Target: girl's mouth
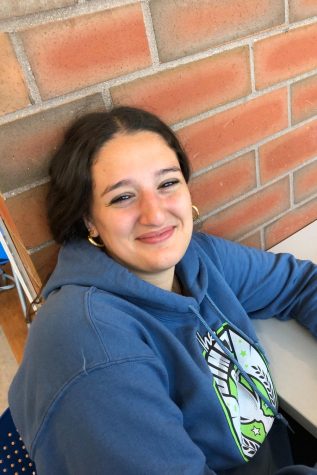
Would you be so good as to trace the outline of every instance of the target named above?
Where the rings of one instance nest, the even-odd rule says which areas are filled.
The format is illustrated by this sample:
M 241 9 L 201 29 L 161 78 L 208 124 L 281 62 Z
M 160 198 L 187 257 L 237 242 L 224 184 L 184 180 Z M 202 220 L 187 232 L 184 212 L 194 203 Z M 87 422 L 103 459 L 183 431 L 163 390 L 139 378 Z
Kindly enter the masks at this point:
M 161 243 L 162 242 L 170 238 L 174 232 L 174 226 L 170 226 L 158 231 L 147 233 L 141 235 L 136 239 L 144 243 L 151 244 Z

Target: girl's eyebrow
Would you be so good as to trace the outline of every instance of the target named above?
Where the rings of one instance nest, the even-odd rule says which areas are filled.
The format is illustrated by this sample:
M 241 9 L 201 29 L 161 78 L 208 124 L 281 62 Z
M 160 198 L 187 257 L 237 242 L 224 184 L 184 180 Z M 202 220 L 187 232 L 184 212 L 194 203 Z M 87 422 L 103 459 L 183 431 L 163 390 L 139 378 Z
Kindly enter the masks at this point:
M 132 180 L 128 179 L 124 179 L 106 187 L 101 194 L 100 197 L 102 197 L 106 194 L 123 186 L 128 186 L 133 184 Z M 181 171 L 180 167 L 175 166 L 173 167 L 165 168 L 157 171 L 156 173 L 155 171 L 155 176 L 160 176 L 166 174 L 170 172 L 181 172 Z
M 102 197 L 106 194 L 122 186 L 124 186 L 131 185 L 132 181 L 127 179 L 123 179 L 125 180 L 121 180 L 112 185 L 107 186 L 103 191 L 100 196 L 101 197 Z

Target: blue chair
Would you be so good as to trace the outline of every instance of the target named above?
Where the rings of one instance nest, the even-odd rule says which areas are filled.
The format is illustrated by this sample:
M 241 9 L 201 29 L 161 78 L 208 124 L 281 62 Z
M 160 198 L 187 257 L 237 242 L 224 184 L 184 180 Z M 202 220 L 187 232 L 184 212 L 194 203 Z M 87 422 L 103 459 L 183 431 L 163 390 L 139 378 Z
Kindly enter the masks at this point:
M 1 267 L 2 266 L 9 262 L 8 258 L 3 247 L 1 243 L 0 242 L 0 291 L 8 290 L 14 287 L 15 285 L 15 279 L 11 276 L 5 273 L 3 269 Z
M 23 442 L 14 424 L 9 407 L 7 408 L 0 418 L 0 474 L 13 475 L 36 475 L 36 470 L 34 462 L 31 460 Z
M 13 276 L 9 275 L 5 273 L 1 266 L 9 262 L 10 262 L 4 249 L 0 241 L 0 292 L 11 289 L 16 287 L 21 305 L 23 313 L 26 319 L 28 324 L 30 323 L 27 318 L 27 305 L 24 293 L 22 287 L 13 267 L 11 265 Z
M 1 265 L 9 261 L 8 260 L 8 259 L 6 254 L 1 243 L 0 244 L 0 263 Z

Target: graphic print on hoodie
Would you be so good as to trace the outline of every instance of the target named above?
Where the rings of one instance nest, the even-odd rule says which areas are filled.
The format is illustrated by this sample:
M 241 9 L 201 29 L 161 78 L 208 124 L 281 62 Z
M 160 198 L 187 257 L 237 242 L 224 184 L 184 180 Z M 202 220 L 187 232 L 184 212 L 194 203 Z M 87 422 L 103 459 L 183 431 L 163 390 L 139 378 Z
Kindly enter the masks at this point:
M 233 361 L 224 352 L 219 344 L 208 331 L 203 337 L 197 331 L 197 338 L 203 349 L 203 355 L 213 376 L 213 385 L 225 415 L 233 437 L 243 457 L 246 461 L 252 458 L 258 450 L 265 439 L 274 421 L 274 413 L 266 404 L 259 395 L 250 385 Z M 252 379 L 259 392 L 277 409 L 277 394 L 265 359 L 258 350 L 248 342 L 226 322 L 215 333 L 228 350 L 232 353 L 233 359 L 237 360 L 245 372 Z

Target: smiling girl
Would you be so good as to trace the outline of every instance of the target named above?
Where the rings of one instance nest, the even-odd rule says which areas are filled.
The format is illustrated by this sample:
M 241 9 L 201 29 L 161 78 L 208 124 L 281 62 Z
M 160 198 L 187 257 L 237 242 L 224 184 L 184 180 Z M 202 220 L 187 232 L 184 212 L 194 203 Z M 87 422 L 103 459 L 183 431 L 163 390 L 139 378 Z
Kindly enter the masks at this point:
M 86 115 L 73 124 L 51 162 L 48 201 L 48 218 L 54 239 L 62 245 L 57 265 L 44 290 L 45 302 L 32 325 L 23 361 L 10 389 L 9 399 L 12 416 L 40 475 L 231 475 L 314 474 L 316 470 L 301 466 L 292 466 L 285 421 L 279 412 L 277 396 L 264 351 L 259 343 L 252 324 L 254 318 L 296 318 L 317 336 L 317 268 L 309 261 L 298 261 L 291 255 L 274 255 L 201 233 L 193 233 L 193 216 L 197 219 L 197 208 L 192 206 L 188 185 L 189 161 L 176 136 L 158 117 L 139 109 L 120 107 L 111 111 Z

